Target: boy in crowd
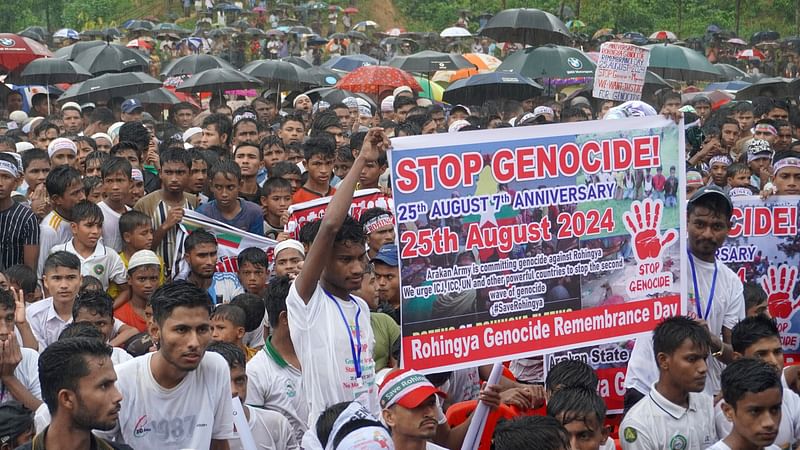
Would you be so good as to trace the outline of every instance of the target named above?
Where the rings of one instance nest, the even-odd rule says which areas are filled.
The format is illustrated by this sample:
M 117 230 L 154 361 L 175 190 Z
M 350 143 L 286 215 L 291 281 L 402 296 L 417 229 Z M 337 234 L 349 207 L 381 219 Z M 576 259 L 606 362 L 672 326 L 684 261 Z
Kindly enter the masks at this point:
M 230 302 L 234 297 L 243 292 L 234 273 L 216 271 L 218 243 L 213 235 L 201 228 L 189 234 L 184 243 L 184 258 L 189 267 L 189 273 L 186 278 L 187 281 L 207 291 L 214 305 Z
M 209 198 L 205 195 L 207 187 L 208 181 L 209 164 L 199 150 L 195 149 L 189 149 L 188 151 L 192 164 L 189 183 L 186 188 L 187 191 L 198 196 L 200 204 L 206 203 Z
M 239 189 L 239 196 L 248 201 L 257 204 L 259 203 L 260 193 L 259 186 L 256 177 L 263 158 L 261 149 L 257 144 L 249 142 L 245 142 L 238 145 L 234 151 L 234 161 L 240 167 L 241 179 Z
M 247 397 L 248 377 L 246 371 L 247 363 L 245 354 L 239 346 L 226 342 L 211 342 L 206 351 L 220 354 L 228 364 L 230 371 L 230 384 L 233 397 L 242 403 L 243 409 L 253 438 L 259 450 L 291 450 L 299 448 L 291 427 L 287 419 L 278 412 L 249 406 L 244 404 Z M 243 448 L 240 439 L 234 439 L 230 441 L 230 450 L 237 450 Z
M 727 366 L 721 376 L 722 394 L 725 401 L 720 403 L 724 416 L 732 425 L 730 432 L 727 436 L 711 446 L 710 450 L 754 449 L 761 450 L 766 448 L 775 449 L 782 448 L 774 444 L 782 418 L 782 399 L 784 391 L 781 386 L 780 375 L 767 363 L 753 359 L 742 358 Z
M 86 156 L 84 163 L 85 168 L 84 171 L 84 177 L 94 176 L 101 177 L 102 173 L 101 168 L 104 161 L 109 158 L 110 154 L 99 151 L 95 151 Z
M 268 238 L 273 239 L 277 239 L 280 234 L 284 232 L 284 220 L 289 207 L 292 203 L 292 186 L 290 182 L 282 178 L 273 177 L 266 180 L 261 189 L 261 196 L 260 201 L 263 213 L 263 219 L 264 235 Z
M 6 269 L 3 272 L 7 279 L 9 284 L 9 289 L 15 292 L 22 291 L 24 296 L 24 300 L 26 304 L 30 303 L 34 303 L 42 299 L 42 291 L 38 283 L 36 274 L 33 268 L 23 264 L 17 264 Z
M 254 203 L 239 198 L 239 189 L 241 181 L 241 169 L 235 162 L 228 160 L 222 160 L 213 165 L 209 175 L 211 191 L 214 195 L 215 199 L 200 206 L 196 211 L 211 218 L 248 232 L 261 236 L 263 232 L 263 225 L 262 210 Z
M 728 167 L 726 175 L 728 192 L 731 197 L 754 195 L 758 193 L 750 184 L 751 171 L 749 167 L 742 163 L 733 163 Z
M 393 243 L 395 239 L 394 224 L 394 219 L 391 213 L 383 208 L 376 207 L 365 210 L 361 215 L 358 221 L 364 225 L 365 231 L 367 235 L 368 257 L 373 259 L 382 247 L 387 244 Z
M 599 450 L 605 446 L 608 439 L 609 431 L 604 423 L 606 415 L 606 405 L 597 392 L 596 388 L 588 389 L 584 387 L 571 387 L 556 391 L 549 399 L 547 403 L 547 415 L 553 417 L 561 423 L 570 435 L 571 446 L 572 450 Z
M 99 177 L 84 177 L 82 181 L 83 182 L 84 192 L 86 199 L 95 204 L 99 203 L 102 199 L 103 193 L 102 179 Z
M 137 168 L 132 168 L 132 185 L 129 197 L 126 205 L 132 208 L 136 203 L 140 199 L 144 197 L 145 193 L 144 182 L 144 178 L 143 174 L 141 170 Z
M 749 317 L 757 315 L 764 315 L 769 318 L 768 301 L 768 296 L 760 284 L 753 281 L 744 283 L 743 288 L 746 312 L 746 317 Z
M 40 352 L 57 340 L 60 333 L 72 319 L 72 308 L 81 283 L 81 262 L 75 254 L 64 251 L 56 251 L 47 257 L 43 266 L 42 281 L 50 297 L 30 305 L 26 309 L 27 320 L 38 343 L 38 348 Z
M 761 190 L 768 182 L 772 176 L 771 162 L 774 153 L 770 145 L 767 141 L 759 139 L 751 139 L 746 146 L 746 161 L 751 171 L 750 183 L 756 189 Z
M 263 298 L 266 290 L 269 267 L 266 252 L 260 248 L 251 247 L 245 249 L 237 255 L 238 277 L 240 284 L 247 293 Z
M 211 335 L 212 341 L 229 343 L 235 345 L 245 353 L 246 360 L 250 360 L 258 351 L 258 349 L 247 347 L 243 342 L 245 331 L 246 314 L 244 310 L 238 306 L 229 304 L 217 305 L 210 317 L 212 330 Z
M 54 167 L 61 165 L 67 165 L 72 167 L 76 167 L 77 148 L 75 144 L 72 140 L 65 138 L 57 138 L 52 140 L 47 147 L 48 154 L 50 158 L 51 166 Z
M 335 194 L 336 189 L 330 186 L 330 180 L 332 168 L 332 163 L 335 156 L 332 140 L 326 136 L 317 136 L 307 140 L 304 145 L 304 155 L 308 172 L 308 179 L 298 191 L 293 195 L 292 204 L 298 204 L 311 200 L 326 197 Z
M 300 273 L 305 257 L 305 246 L 298 241 L 293 239 L 288 239 L 278 243 L 274 249 L 274 270 L 276 276 L 287 276 L 292 280 Z
M 280 127 L 277 134 L 285 146 L 294 143 L 302 143 L 305 133 L 305 125 L 302 116 L 298 115 L 286 115 L 281 121 Z
M 733 163 L 728 155 L 715 155 L 709 161 L 709 170 L 711 178 L 711 183 L 722 188 L 725 188 L 727 184 L 727 169 Z
M 22 153 L 22 159 L 24 182 L 19 191 L 25 195 L 29 205 L 37 218 L 41 218 L 50 211 L 47 199 L 47 192 L 45 182 L 46 178 L 49 173 L 51 168 L 49 158 L 45 151 L 37 149 L 31 149 Z
M 0 290 L 0 367 L 4 368 L 0 377 L 0 404 L 16 400 L 33 412 L 41 403 L 41 393 L 38 376 L 37 365 L 38 354 L 35 349 L 26 348 L 17 339 L 15 332 L 15 326 L 18 304 L 22 305 L 16 300 L 15 295 L 19 295 L 6 290 Z M 24 323 L 20 329 L 30 336 L 30 328 Z
M 129 301 L 114 310 L 114 316 L 126 324 L 136 329 L 141 333 L 147 331 L 147 315 L 145 311 L 149 303 L 150 298 L 157 287 L 161 285 L 161 264 L 156 254 L 149 250 L 139 250 L 133 254 L 127 265 L 127 273 L 128 285 L 130 290 Z
M 86 291 L 80 293 L 75 299 L 72 310 L 73 324 L 78 323 L 88 323 L 100 331 L 103 337 L 103 342 L 108 343 L 112 336 L 114 324 L 113 307 L 113 300 L 109 295 L 101 291 Z M 119 347 L 112 347 L 112 364 L 116 365 L 132 359 L 132 356 Z
M 708 368 L 706 361 L 710 353 L 711 341 L 708 328 L 692 319 L 684 316 L 675 316 L 665 320 L 656 327 L 653 333 L 653 349 L 659 369 L 659 377 L 647 396 L 633 406 L 626 414 L 621 425 L 621 442 L 623 450 L 654 449 L 664 448 L 666 442 L 670 448 L 706 448 L 718 440 L 713 421 L 713 397 L 702 392 L 705 386 Z
M 104 245 L 112 249 L 116 252 L 120 252 L 124 246 L 119 230 L 119 220 L 121 215 L 130 210 L 126 203 L 131 187 L 131 173 L 132 167 L 128 161 L 119 157 L 110 157 L 103 162 L 101 169 L 105 199 L 98 204 L 103 214 L 103 223 L 102 236 Z
M 381 187 L 379 183 L 381 176 L 388 167 L 388 160 L 385 151 L 378 154 L 377 158 L 366 162 L 360 173 L 357 189 L 368 189 L 373 188 L 380 189 Z M 383 190 L 385 194 L 387 192 Z
M 792 147 L 792 150 L 775 154 L 773 161 L 773 172 L 774 170 L 773 182 L 774 186 L 772 190 L 776 195 L 796 195 L 800 194 L 800 152 L 796 151 L 800 148 L 800 142 Z M 769 188 L 765 186 L 765 191 Z
M 263 168 L 259 170 L 258 181 L 259 185 L 263 185 L 264 181 L 272 176 L 272 169 L 275 164 L 286 159 L 286 151 L 282 140 L 277 136 L 269 136 L 261 141 L 260 146 L 263 156 Z
M 15 201 L 11 196 L 21 177 L 20 171 L 16 160 L 8 153 L 0 153 L 0 234 L 3 238 L 0 247 L 0 268 L 4 268 L 19 264 L 26 264 L 33 268 L 36 264 L 38 256 L 39 231 L 39 225 L 35 215 L 30 208 Z
M 354 161 L 354 157 L 349 146 L 342 146 L 337 148 L 336 157 L 334 160 L 333 169 L 334 176 L 332 184 L 335 188 L 340 183 L 349 171 Z
M 153 323 L 150 332 L 159 343 L 159 350 L 142 356 L 116 367 L 118 377 L 117 386 L 125 399 L 119 412 L 119 425 L 108 434 L 116 437 L 117 442 L 124 442 L 140 450 L 171 448 L 186 448 L 224 450 L 229 448 L 227 440 L 235 438 L 233 430 L 229 367 L 220 355 L 205 352 L 211 339 L 210 308 L 212 302 L 205 291 L 189 283 L 178 281 L 161 286 L 152 296 Z
M 202 121 L 203 135 L 199 145 L 201 148 L 206 149 L 213 146 L 219 146 L 228 149 L 228 144 L 231 136 L 232 124 L 230 118 L 225 115 L 216 113 L 208 116 Z
M 80 174 L 76 169 L 68 166 L 54 167 L 48 174 L 45 183 L 50 203 L 53 207 L 52 211 L 46 215 L 40 224 L 40 248 L 45 250 L 39 252 L 37 268 L 37 275 L 43 276 L 44 265 L 51 248 L 67 242 L 72 238 L 71 217 L 73 207 L 85 198 L 83 187 Z M 54 340 L 58 336 L 53 336 Z
M 302 173 L 299 167 L 294 163 L 287 161 L 278 161 L 273 167 L 269 175 L 273 178 L 280 178 L 290 182 L 293 195 L 297 193 L 301 185 Z

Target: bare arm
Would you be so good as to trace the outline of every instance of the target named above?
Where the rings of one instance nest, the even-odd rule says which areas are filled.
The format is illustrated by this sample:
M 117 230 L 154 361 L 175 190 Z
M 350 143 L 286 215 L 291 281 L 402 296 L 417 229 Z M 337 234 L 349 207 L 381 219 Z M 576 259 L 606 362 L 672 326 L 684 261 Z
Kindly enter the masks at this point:
M 28 348 L 38 351 L 38 341 L 27 321 L 26 308 L 26 304 L 24 300 L 24 292 L 20 289 L 18 290 L 10 289 L 15 301 L 15 325 L 22 339 L 22 346 Z
M 227 440 L 222 440 L 212 439 L 210 447 L 210 450 L 228 450 L 230 449 L 229 444 Z
M 39 253 L 39 245 L 24 245 L 23 248 L 23 260 L 24 264 L 31 268 L 34 272 L 37 268 L 37 265 Z
M 371 128 L 367 135 L 361 150 L 352 167 L 340 185 L 327 208 L 317 235 L 312 244 L 306 257 L 302 270 L 295 280 L 295 289 L 306 304 L 310 301 L 322 272 L 333 247 L 335 237 L 349 211 L 357 181 L 366 161 L 377 160 L 380 150 L 388 148 L 390 142 L 381 128 Z
M 110 345 L 115 346 L 120 346 L 139 333 L 137 329 L 128 325 L 123 325 L 120 329 L 116 336 L 110 341 Z

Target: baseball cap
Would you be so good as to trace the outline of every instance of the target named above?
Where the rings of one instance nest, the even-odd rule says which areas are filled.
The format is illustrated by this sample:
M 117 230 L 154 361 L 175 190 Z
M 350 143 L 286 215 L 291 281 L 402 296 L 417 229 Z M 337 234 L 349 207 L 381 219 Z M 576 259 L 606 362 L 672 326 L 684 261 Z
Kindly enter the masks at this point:
M 372 258 L 370 262 L 373 263 L 378 261 L 390 266 L 396 267 L 399 265 L 397 248 L 394 243 L 390 243 L 382 246 L 379 250 L 375 257 Z
M 381 112 L 391 112 L 393 111 L 394 95 L 392 95 L 385 97 L 382 101 L 380 107 Z
M 83 111 L 81 107 L 78 103 L 74 102 L 67 102 L 62 105 L 61 110 L 62 111 L 69 109 L 77 110 L 79 112 Z
M 133 113 L 137 109 L 143 109 L 143 105 L 139 100 L 135 99 L 127 99 L 122 103 L 121 107 L 121 111 L 127 114 Z
M 406 92 L 412 94 L 413 96 L 413 92 L 412 89 L 408 86 L 403 85 L 396 88 L 394 90 L 392 95 L 395 97 L 402 93 Z
M 716 197 L 727 209 L 726 214 L 728 215 L 733 211 L 733 206 L 729 196 L 722 188 L 714 184 L 710 184 L 702 187 L 695 192 L 689 200 L 687 204 L 692 204 L 705 197 L 706 198 Z
M 73 155 L 77 155 L 77 148 L 75 143 L 71 140 L 67 138 L 55 138 L 48 146 L 48 155 L 51 159 L 57 152 L 64 150 L 70 151 Z
M 140 266 L 147 265 L 155 265 L 160 266 L 160 261 L 157 256 L 153 251 L 149 250 L 139 250 L 132 255 L 128 263 L 128 271 Z
M 19 402 L 13 400 L 0 405 L 0 444 L 12 443 L 22 434 L 33 425 L 33 414 Z
M 772 159 L 773 152 L 770 145 L 766 140 L 758 139 L 751 139 L 747 145 L 747 161 L 750 162 L 759 159 L 768 158 Z
M 396 404 L 408 409 L 415 408 L 432 395 L 437 395 L 443 398 L 448 397 L 445 393 L 438 389 L 422 374 L 412 369 L 400 369 L 389 373 L 384 380 L 379 389 L 379 399 L 382 410 L 388 408 Z

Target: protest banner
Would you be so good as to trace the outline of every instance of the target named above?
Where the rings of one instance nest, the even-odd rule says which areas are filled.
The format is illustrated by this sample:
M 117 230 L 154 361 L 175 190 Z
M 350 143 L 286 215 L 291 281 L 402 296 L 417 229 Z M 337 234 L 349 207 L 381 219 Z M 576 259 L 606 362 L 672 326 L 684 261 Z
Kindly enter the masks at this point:
M 297 239 L 297 234 L 302 226 L 306 223 L 321 220 L 324 216 L 324 212 L 332 197 L 329 196 L 291 205 L 288 210 L 289 214 L 289 219 L 285 227 L 286 232 L 292 239 Z M 358 220 L 362 212 L 370 208 L 379 207 L 392 211 L 392 199 L 383 195 L 379 189 L 364 189 L 355 191 L 350 209 L 350 215 Z
M 683 197 L 683 127 L 661 117 L 584 122 L 577 134 L 575 124 L 564 124 L 395 138 L 390 154 L 401 273 L 402 365 L 424 371 L 447 370 L 624 340 L 653 329 L 661 319 L 684 312 L 681 294 L 686 288 L 685 277 L 676 276 L 684 269 L 685 241 L 678 239 L 685 213 L 677 199 Z M 667 193 L 663 186 L 675 186 Z
M 606 42 L 601 45 L 594 80 L 592 95 L 596 98 L 612 100 L 621 102 L 641 99 L 642 92 L 649 63 L 649 49 L 630 44 L 615 42 Z
M 768 298 L 768 311 L 777 322 L 781 335 L 786 361 L 793 363 L 800 362 L 800 285 L 797 281 L 800 262 L 800 237 L 798 233 L 798 216 L 800 209 L 800 196 L 773 196 L 764 201 L 757 196 L 732 197 L 734 208 L 731 231 L 725 243 L 717 252 L 717 258 L 737 273 L 743 282 L 755 282 L 763 288 Z

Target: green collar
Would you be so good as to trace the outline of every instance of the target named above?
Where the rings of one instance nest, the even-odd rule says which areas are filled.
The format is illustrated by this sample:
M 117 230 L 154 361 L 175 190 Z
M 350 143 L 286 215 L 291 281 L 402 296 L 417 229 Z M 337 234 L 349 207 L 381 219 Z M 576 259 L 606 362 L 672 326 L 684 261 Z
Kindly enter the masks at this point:
M 265 343 L 263 348 L 267 355 L 272 358 L 279 367 L 284 368 L 289 365 L 284 359 L 278 352 L 271 343 L 271 336 L 269 336 Z

